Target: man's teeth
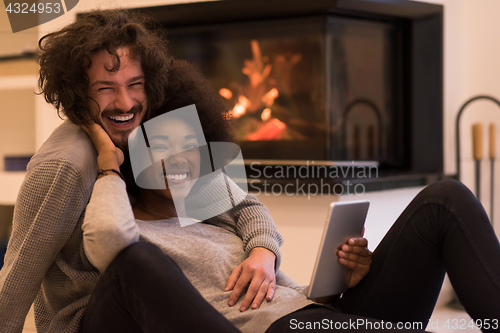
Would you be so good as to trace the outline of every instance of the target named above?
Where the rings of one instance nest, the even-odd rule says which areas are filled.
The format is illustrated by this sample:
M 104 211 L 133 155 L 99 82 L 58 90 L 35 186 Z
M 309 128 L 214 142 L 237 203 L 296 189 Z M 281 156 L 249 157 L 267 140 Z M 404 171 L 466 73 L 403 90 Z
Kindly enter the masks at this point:
M 187 174 L 186 173 L 184 174 L 167 174 L 167 178 L 168 180 L 181 181 L 186 179 L 187 178 Z
M 128 115 L 113 116 L 109 116 L 108 118 L 116 122 L 127 122 L 131 120 L 134 116 L 134 114 L 126 114 Z

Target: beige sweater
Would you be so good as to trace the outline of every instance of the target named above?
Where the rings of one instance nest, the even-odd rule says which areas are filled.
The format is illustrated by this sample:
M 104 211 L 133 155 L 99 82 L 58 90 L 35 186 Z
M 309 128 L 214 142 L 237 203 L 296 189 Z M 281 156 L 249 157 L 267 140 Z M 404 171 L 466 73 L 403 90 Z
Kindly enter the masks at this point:
M 95 180 L 97 167 L 95 150 L 89 138 L 78 126 L 66 121 L 54 131 L 30 162 L 25 180 L 19 193 L 14 214 L 13 230 L 5 258 L 5 263 L 0 272 L 0 332 L 21 332 L 26 315 L 34 300 L 35 320 L 38 332 L 77 332 L 91 293 L 101 274 L 89 261 L 84 251 L 82 226 L 86 207 L 91 195 Z M 280 258 L 279 247 L 282 241 L 266 208 L 250 195 L 244 202 L 244 212 L 234 210 L 234 224 L 224 224 L 224 228 L 234 230 L 243 241 L 245 253 L 258 246 L 267 248 L 272 251 Z

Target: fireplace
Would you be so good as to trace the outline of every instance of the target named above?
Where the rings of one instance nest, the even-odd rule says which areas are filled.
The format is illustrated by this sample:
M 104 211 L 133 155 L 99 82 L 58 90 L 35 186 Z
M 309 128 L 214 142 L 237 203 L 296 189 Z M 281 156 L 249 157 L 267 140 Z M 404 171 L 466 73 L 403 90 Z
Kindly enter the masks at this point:
M 423 184 L 440 176 L 443 171 L 442 125 L 443 87 L 442 42 L 443 8 L 439 5 L 400 0 L 307 0 L 270 1 L 252 0 L 229 0 L 165 6 L 142 9 L 155 17 L 168 31 L 171 53 L 195 63 L 212 82 L 215 89 L 224 99 L 235 120 L 235 134 L 247 164 L 270 165 L 341 165 L 347 161 L 360 165 L 378 165 L 379 176 Z

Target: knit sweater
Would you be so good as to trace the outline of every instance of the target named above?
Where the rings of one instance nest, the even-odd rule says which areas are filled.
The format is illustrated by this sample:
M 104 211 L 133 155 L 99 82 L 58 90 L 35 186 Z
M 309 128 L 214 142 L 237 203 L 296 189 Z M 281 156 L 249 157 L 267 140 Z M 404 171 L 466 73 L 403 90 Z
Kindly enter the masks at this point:
M 101 275 L 88 259 L 84 251 L 82 225 L 87 205 L 90 199 L 95 180 L 97 168 L 96 160 L 97 154 L 88 136 L 78 126 L 66 121 L 55 130 L 31 160 L 28 166 L 26 177 L 19 193 L 14 212 L 13 229 L 5 257 L 5 262 L 0 272 L 0 332 L 21 332 L 25 318 L 34 300 L 35 320 L 38 332 L 77 332 L 91 293 Z M 273 252 L 280 258 L 279 247 L 282 241 L 266 208 L 250 195 L 232 212 L 236 224 L 223 226 L 232 230 L 243 239 L 244 250 L 247 254 L 255 247 L 265 247 Z
M 263 332 L 276 320 L 283 316 L 313 303 L 304 294 L 305 288 L 300 287 L 281 273 L 277 274 L 277 283 L 274 299 L 270 302 L 264 301 L 259 309 L 240 312 L 239 308 L 244 297 L 244 292 L 240 297 L 238 302 L 232 307 L 227 306 L 231 291 L 225 292 L 226 283 L 234 267 L 240 264 L 247 256 L 244 250 L 243 240 L 234 232 L 220 227 L 228 223 L 229 215 L 222 215 L 214 218 L 224 223 L 191 223 L 174 218 L 150 221 L 135 220 L 126 192 L 125 184 L 119 177 L 108 176 L 97 180 L 82 228 L 84 232 L 84 247 L 90 261 L 103 272 L 120 251 L 134 242 L 145 241 L 155 244 L 167 255 L 176 262 L 188 279 L 204 298 L 209 303 L 243 332 Z M 165 299 L 166 303 L 173 300 Z

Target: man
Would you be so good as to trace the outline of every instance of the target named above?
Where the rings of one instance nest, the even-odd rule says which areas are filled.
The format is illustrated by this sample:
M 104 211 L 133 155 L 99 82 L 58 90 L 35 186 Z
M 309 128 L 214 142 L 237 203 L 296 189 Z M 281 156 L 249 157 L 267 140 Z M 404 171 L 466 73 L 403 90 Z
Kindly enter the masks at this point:
M 83 246 L 81 225 L 97 173 L 97 155 L 91 141 L 78 125 L 94 121 L 103 127 L 117 147 L 126 150 L 128 136 L 147 116 L 150 109 L 159 107 L 169 93 L 164 89 L 169 76 L 166 42 L 158 28 L 147 18 L 136 13 L 121 11 L 94 11 L 60 30 L 40 39 L 40 87 L 46 99 L 68 118 L 49 138 L 31 160 L 15 207 L 13 231 L 0 275 L 0 332 L 20 332 L 30 306 L 34 300 L 36 328 L 41 332 L 77 332 L 91 293 L 101 275 L 86 257 Z M 244 289 L 249 287 L 240 310 L 258 307 L 265 297 L 271 301 L 275 285 L 275 270 L 279 268 L 281 239 L 265 207 L 249 196 L 243 206 L 250 207 L 256 212 L 257 219 L 238 232 L 244 238 L 248 239 L 245 250 L 249 257 L 234 270 L 227 284 L 227 290 L 233 289 L 228 305 L 234 304 Z

